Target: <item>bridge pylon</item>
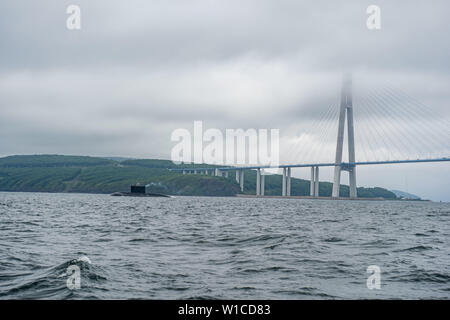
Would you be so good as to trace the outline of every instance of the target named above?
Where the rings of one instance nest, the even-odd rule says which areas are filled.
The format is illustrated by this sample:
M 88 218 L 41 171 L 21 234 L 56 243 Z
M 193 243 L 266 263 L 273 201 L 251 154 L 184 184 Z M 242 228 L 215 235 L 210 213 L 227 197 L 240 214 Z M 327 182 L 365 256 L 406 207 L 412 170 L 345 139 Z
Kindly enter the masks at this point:
M 349 172 L 350 196 L 352 198 L 357 198 L 356 179 L 356 169 L 355 165 L 342 165 L 342 158 L 344 138 L 345 120 L 347 118 L 347 131 L 349 159 L 349 163 L 355 163 L 354 127 L 353 118 L 352 91 L 352 79 L 350 73 L 344 76 L 341 94 L 339 120 L 336 150 L 334 177 L 332 197 L 339 197 L 341 171 L 345 170 Z

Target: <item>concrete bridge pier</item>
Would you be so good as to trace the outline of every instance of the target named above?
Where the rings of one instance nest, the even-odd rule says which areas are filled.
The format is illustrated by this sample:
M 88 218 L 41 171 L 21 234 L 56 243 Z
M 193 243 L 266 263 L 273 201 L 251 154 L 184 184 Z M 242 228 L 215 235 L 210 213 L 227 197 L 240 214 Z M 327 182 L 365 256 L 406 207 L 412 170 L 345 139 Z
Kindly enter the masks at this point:
M 237 169 L 235 173 L 236 175 L 235 179 L 238 184 L 239 184 L 240 173 L 239 169 L 238 171 Z
M 226 171 L 225 170 L 224 175 L 227 179 L 229 175 L 229 173 L 230 172 Z
M 291 194 L 291 169 L 290 167 L 286 168 L 287 167 L 283 168 L 282 181 L 282 196 L 290 196 Z
M 239 176 L 240 174 L 239 180 L 241 191 L 242 193 L 244 190 L 244 170 L 240 170 Z
M 291 196 L 291 168 L 289 168 L 291 167 L 287 168 L 287 183 L 286 190 L 287 196 Z
M 319 167 L 317 166 L 312 166 L 311 169 L 310 191 L 310 196 L 313 197 L 319 197 Z
M 315 168 L 315 172 L 314 176 L 315 180 L 314 185 L 314 197 L 319 197 L 319 168 L 317 165 Z
M 342 159 L 345 125 L 345 119 L 347 116 L 347 129 L 348 147 L 349 163 L 355 163 L 355 155 L 354 132 L 353 114 L 352 93 L 352 82 L 350 74 L 344 77 L 341 93 L 341 99 L 339 116 L 338 131 L 336 149 L 335 167 L 332 193 L 332 197 L 336 198 L 340 196 L 340 185 L 341 171 L 345 170 L 349 171 L 350 197 L 357 198 L 356 179 L 356 168 L 353 164 L 353 167 L 349 168 L 342 167 Z
M 258 196 L 260 195 L 261 179 L 261 172 L 260 168 L 257 169 L 256 186 L 256 195 Z
M 355 171 L 356 166 L 351 166 L 353 167 L 349 168 L 349 178 L 350 194 L 350 198 L 357 198 L 357 194 L 356 179 L 356 169 Z
M 260 195 L 263 196 L 264 196 L 265 182 L 265 180 L 264 169 L 261 169 L 261 178 L 260 191 Z
M 283 168 L 282 179 L 282 196 L 286 196 L 286 168 Z

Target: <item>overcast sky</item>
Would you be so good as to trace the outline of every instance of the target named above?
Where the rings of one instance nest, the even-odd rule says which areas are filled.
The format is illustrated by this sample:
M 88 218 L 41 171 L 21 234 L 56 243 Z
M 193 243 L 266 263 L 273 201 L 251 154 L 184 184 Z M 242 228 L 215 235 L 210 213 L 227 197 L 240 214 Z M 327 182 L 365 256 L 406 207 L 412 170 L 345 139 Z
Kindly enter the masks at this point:
M 281 160 L 286 163 L 304 162 L 307 154 L 300 151 L 316 146 L 314 132 L 319 130 L 316 121 L 322 119 L 328 107 L 339 104 L 339 89 L 343 72 L 351 71 L 354 76 L 357 159 L 366 160 L 384 152 L 394 158 L 409 152 L 411 157 L 426 155 L 449 156 L 450 49 L 448 16 L 450 5 L 449 1 L 382 1 L 216 0 L 44 1 L 2 0 L 0 7 L 0 155 L 48 153 L 146 158 L 169 158 L 174 143 L 170 141 L 171 132 L 178 128 L 192 129 L 194 120 L 202 120 L 206 128 L 280 128 Z M 379 186 L 407 191 L 426 198 L 450 201 L 450 163 L 363 167 L 358 168 L 358 186 Z M 358 108 L 367 91 L 392 87 L 399 88 L 407 95 L 426 106 L 427 112 L 410 113 L 404 122 L 371 122 L 370 109 Z M 66 9 L 71 3 L 81 7 L 81 30 L 66 29 Z M 329 132 L 317 156 L 333 159 L 335 144 L 334 120 L 330 120 Z M 366 9 L 371 3 L 381 7 L 381 30 L 368 30 Z M 401 138 L 407 150 L 400 152 L 395 140 L 386 138 L 387 150 L 383 150 L 383 132 Z M 293 175 L 307 178 L 310 171 L 297 169 Z M 331 179 L 331 169 L 323 169 L 320 178 Z M 414 128 L 434 130 L 420 136 Z M 374 109 L 373 115 L 381 119 L 387 114 Z M 424 151 L 428 138 L 430 143 L 431 154 Z M 395 114 L 400 118 L 404 109 L 397 109 Z

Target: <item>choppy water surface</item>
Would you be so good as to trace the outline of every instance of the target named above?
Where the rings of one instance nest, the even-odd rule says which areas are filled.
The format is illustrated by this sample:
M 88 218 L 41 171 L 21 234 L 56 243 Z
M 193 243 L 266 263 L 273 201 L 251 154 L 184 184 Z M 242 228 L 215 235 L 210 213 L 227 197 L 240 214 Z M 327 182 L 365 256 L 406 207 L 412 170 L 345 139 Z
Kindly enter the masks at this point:
M 0 193 L 0 299 L 131 299 L 138 298 L 161 299 L 209 298 L 218 299 L 272 299 L 443 298 L 450 299 L 450 203 L 338 201 L 320 200 L 216 198 L 203 197 L 153 198 L 112 197 L 105 195 L 20 193 Z M 368 265 L 378 265 L 381 269 L 381 290 L 369 290 L 366 286 Z M 81 289 L 68 290 L 66 269 L 70 265 L 78 265 L 81 271 Z

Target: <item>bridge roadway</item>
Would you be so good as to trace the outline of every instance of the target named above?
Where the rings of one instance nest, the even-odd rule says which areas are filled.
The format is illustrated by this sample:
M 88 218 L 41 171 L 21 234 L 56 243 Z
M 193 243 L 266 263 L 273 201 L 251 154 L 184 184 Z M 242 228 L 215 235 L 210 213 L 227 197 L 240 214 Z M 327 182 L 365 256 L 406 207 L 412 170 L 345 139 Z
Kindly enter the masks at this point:
M 257 170 L 256 192 L 256 196 L 264 196 L 264 174 L 260 174 L 263 169 L 275 169 L 279 168 L 283 169 L 282 184 L 282 196 L 291 196 L 291 168 L 311 167 L 310 197 L 319 197 L 319 167 L 333 167 L 340 165 L 342 170 L 348 170 L 353 167 L 359 165 L 370 165 L 393 164 L 415 163 L 436 162 L 443 162 L 450 161 L 450 157 L 442 157 L 444 158 L 422 159 L 393 160 L 377 161 L 350 162 L 338 164 L 334 163 L 320 163 L 298 164 L 271 166 L 234 166 L 207 168 L 209 167 L 196 167 L 170 168 L 171 171 L 181 171 L 185 174 L 190 173 L 208 174 L 211 170 L 215 176 L 223 176 L 228 177 L 228 171 L 236 171 L 236 182 L 240 184 L 241 191 L 243 192 L 244 188 L 244 170 Z

